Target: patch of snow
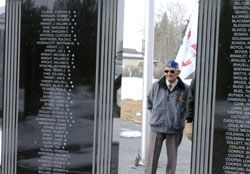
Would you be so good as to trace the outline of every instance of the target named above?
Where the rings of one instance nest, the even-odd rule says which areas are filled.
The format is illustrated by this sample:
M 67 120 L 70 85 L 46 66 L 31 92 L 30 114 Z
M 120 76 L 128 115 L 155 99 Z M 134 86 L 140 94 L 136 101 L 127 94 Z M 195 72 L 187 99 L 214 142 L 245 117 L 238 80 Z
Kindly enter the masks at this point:
M 142 78 L 134 77 L 123 77 L 122 80 L 121 98 L 122 100 L 124 99 L 141 100 L 143 100 L 142 99 L 143 90 L 142 92 L 143 82 Z
M 135 114 L 137 115 L 135 116 L 141 116 L 141 113 L 139 112 Z
M 143 136 L 141 135 L 143 134 L 139 131 L 124 131 L 120 133 L 120 136 L 126 138 L 135 138 Z

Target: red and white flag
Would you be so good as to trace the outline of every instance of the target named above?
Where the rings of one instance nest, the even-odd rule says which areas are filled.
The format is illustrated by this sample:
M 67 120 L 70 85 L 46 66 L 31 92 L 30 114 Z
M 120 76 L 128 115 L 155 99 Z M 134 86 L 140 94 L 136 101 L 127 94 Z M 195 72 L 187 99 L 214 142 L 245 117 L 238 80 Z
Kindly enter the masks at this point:
M 185 32 L 185 36 L 184 36 L 182 44 L 180 47 L 176 57 L 176 62 L 178 62 L 181 70 L 180 77 L 183 79 L 185 79 L 191 74 L 195 71 L 196 60 L 197 44 L 197 38 L 198 18 L 198 5 L 196 5 L 195 9 L 190 19 L 189 23 Z

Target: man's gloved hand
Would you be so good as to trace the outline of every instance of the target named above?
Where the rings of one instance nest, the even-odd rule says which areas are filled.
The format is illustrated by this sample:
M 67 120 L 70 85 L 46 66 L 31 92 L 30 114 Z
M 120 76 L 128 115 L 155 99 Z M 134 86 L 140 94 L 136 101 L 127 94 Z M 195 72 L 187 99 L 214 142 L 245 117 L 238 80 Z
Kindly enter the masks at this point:
M 183 133 L 185 134 L 183 135 L 186 135 L 188 139 L 192 141 L 192 132 L 193 122 L 189 122 L 191 123 L 186 123 Z

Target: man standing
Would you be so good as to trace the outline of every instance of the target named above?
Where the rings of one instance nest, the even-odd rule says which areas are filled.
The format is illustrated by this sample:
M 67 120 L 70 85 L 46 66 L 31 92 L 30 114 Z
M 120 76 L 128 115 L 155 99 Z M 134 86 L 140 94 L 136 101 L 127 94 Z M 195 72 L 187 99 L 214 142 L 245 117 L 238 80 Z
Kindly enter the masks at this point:
M 148 108 L 151 112 L 150 121 L 150 125 L 151 129 L 149 142 L 148 149 L 148 153 L 147 164 L 145 170 L 145 174 L 155 174 L 158 166 L 158 162 L 162 146 L 163 141 L 166 140 L 166 145 L 168 162 L 166 168 L 166 174 L 175 174 L 177 159 L 177 151 L 178 147 L 181 143 L 183 130 L 185 123 L 185 119 L 184 112 L 186 104 L 187 91 L 187 87 L 179 77 L 180 72 L 178 63 L 173 60 L 168 61 L 164 70 L 164 76 L 158 81 L 154 83 L 151 90 L 148 95 Z

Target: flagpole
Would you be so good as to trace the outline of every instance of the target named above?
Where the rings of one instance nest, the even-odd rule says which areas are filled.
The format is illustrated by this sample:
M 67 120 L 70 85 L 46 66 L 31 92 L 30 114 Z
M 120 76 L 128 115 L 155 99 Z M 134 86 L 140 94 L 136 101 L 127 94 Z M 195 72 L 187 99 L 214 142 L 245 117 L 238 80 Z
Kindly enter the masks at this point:
M 154 6 L 155 0 L 146 0 L 146 9 L 145 14 L 146 12 L 145 25 L 145 55 L 144 59 L 143 76 L 143 104 L 142 113 L 143 117 L 142 122 L 142 153 L 141 151 L 142 157 L 142 161 L 144 164 L 147 160 L 147 148 L 149 133 L 149 112 L 147 108 L 147 95 L 151 87 L 152 83 L 153 72 L 153 68 L 154 42 Z

